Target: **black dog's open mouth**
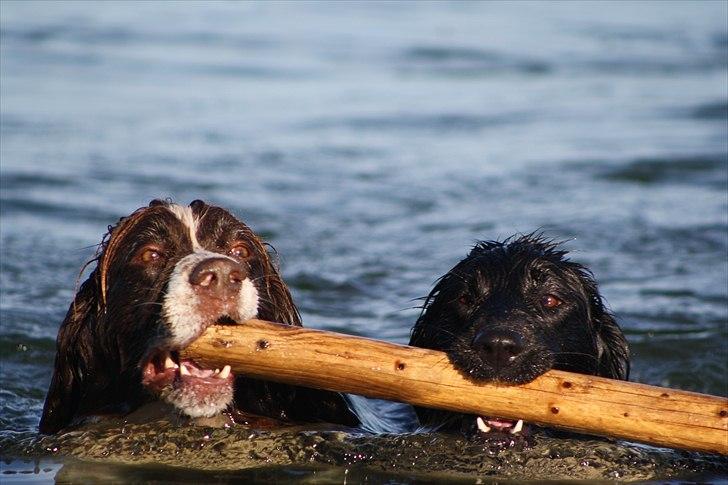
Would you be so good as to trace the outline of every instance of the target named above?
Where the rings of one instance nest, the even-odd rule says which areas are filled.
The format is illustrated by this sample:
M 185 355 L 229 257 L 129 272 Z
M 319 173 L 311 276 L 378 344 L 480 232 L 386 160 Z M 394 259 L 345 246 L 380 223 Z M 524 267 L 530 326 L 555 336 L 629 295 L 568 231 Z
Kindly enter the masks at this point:
M 482 416 L 477 416 L 476 421 L 477 429 L 482 433 L 500 432 L 514 435 L 520 433 L 524 430 L 524 422 L 521 418 L 517 421 L 499 418 L 490 418 Z

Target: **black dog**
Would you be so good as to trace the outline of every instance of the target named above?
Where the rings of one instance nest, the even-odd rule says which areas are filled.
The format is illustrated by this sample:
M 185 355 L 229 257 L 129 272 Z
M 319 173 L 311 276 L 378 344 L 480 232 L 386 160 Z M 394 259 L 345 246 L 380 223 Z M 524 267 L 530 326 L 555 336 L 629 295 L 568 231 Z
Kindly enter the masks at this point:
M 515 385 L 529 382 L 550 369 L 554 369 L 627 380 L 629 371 L 629 352 L 625 337 L 612 316 L 605 307 L 592 275 L 586 268 L 567 259 L 566 252 L 558 248 L 558 244 L 536 235 L 528 235 L 500 242 L 486 241 L 478 243 L 467 257 L 440 279 L 425 300 L 422 312 L 413 329 L 410 345 L 444 351 L 454 366 L 470 379 Z M 524 422 L 493 418 L 470 416 L 422 408 L 416 408 L 421 425 L 440 429 L 470 431 L 476 425 L 481 432 L 498 431 L 518 433 Z
M 182 415 L 197 418 L 209 418 L 224 412 L 248 413 L 284 421 L 308 422 L 321 421 L 351 425 L 358 423 L 341 394 L 272 383 L 233 374 L 227 365 L 219 369 L 208 369 L 180 356 L 180 351 L 192 343 L 212 324 L 243 324 L 246 319 L 259 318 L 297 326 L 301 325 L 299 313 L 263 242 L 249 227 L 225 210 L 197 200 L 186 206 L 155 200 L 110 227 L 100 246 L 94 269 L 79 290 L 59 331 L 54 371 L 39 428 L 42 433 L 52 433 L 98 415 L 125 415 L 148 403 L 160 401 L 172 406 Z

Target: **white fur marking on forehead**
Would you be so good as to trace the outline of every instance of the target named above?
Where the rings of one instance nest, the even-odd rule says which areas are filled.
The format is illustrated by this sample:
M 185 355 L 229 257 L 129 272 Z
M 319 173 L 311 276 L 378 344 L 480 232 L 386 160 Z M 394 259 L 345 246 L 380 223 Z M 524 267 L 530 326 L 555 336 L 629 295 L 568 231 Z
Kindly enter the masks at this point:
M 191 207 L 187 206 L 183 206 L 176 204 L 170 204 L 168 208 L 188 229 L 189 235 L 193 246 L 193 250 L 197 250 L 202 247 L 197 239 L 196 233 L 198 228 L 199 219 L 194 214 Z

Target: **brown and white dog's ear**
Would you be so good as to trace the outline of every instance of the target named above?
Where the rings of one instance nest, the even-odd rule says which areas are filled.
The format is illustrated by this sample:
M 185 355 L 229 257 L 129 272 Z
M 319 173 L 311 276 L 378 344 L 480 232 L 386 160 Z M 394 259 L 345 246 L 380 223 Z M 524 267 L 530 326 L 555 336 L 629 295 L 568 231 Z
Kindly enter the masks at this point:
M 39 426 L 39 432 L 47 434 L 54 433 L 69 425 L 79 409 L 83 395 L 85 373 L 90 370 L 88 366 L 88 358 L 92 348 L 92 343 L 88 341 L 89 337 L 88 327 L 89 321 L 98 312 L 98 280 L 97 271 L 94 271 L 83 284 L 75 297 L 59 330 L 54 370 Z
M 140 208 L 129 216 L 120 218 L 116 226 L 110 226 L 100 245 L 96 258 L 87 264 L 91 264 L 95 261 L 97 265 L 88 278 L 80 287 L 60 327 L 57 339 L 57 348 L 53 374 L 39 426 L 39 432 L 50 434 L 68 426 L 83 406 L 83 401 L 87 388 L 86 383 L 87 373 L 91 371 L 98 345 L 93 338 L 94 326 L 105 309 L 106 290 L 109 268 L 118 248 L 119 241 L 140 218 L 147 208 Z
M 267 249 L 268 245 L 263 242 L 247 227 L 246 236 L 250 244 L 254 245 L 254 252 L 257 254 L 263 275 L 260 282 L 257 286 L 260 293 L 258 313 L 257 318 L 264 320 L 292 325 L 301 326 L 301 318 L 288 287 L 284 282 L 279 273 L 273 258 Z
M 301 320 L 300 315 L 294 303 L 287 285 L 284 283 L 277 270 L 266 253 L 264 285 L 261 285 L 260 291 L 262 292 L 258 314 L 258 318 L 270 321 L 292 325 L 301 326 Z

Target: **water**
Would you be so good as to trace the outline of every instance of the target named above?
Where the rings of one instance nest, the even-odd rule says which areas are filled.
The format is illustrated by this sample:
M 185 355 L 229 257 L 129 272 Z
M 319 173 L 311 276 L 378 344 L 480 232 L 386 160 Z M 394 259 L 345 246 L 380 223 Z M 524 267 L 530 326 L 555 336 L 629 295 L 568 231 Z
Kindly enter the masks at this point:
M 78 272 L 109 224 L 157 196 L 186 203 L 197 197 L 230 208 L 278 248 L 285 276 L 309 326 L 407 343 L 419 298 L 428 292 L 434 280 L 464 256 L 473 242 L 539 229 L 568 243 L 574 258 L 592 268 L 613 311 L 619 316 L 632 347 L 634 381 L 728 396 L 728 40 L 726 3 L 368 3 L 44 3 L 3 1 L 0 5 L 0 276 L 2 321 L 0 325 L 0 442 L 4 457 L 26 451 L 36 462 L 4 464 L 4 479 L 80 481 L 85 473 L 108 473 L 131 480 L 156 480 L 156 454 L 137 450 L 135 466 L 93 468 L 89 461 L 112 458 L 70 445 L 78 436 L 57 440 L 82 462 L 62 461 L 34 438 L 52 363 L 56 331 L 72 297 Z M 246 477 L 341 481 L 347 478 L 417 482 L 417 473 L 435 470 L 454 480 L 487 471 L 419 455 L 406 475 L 396 475 L 398 461 L 382 465 L 388 440 L 421 437 L 348 437 L 321 462 L 253 461 Z M 666 452 L 617 445 L 604 455 L 603 479 L 624 466 L 614 457 L 636 452 L 644 466 L 630 465 L 636 477 L 726 476 L 694 456 L 682 459 Z M 371 469 L 350 468 L 343 456 L 366 445 Z M 444 455 L 481 458 L 449 441 Z M 211 481 L 233 479 L 236 475 L 214 477 L 198 459 L 197 472 Z M 595 478 L 578 462 L 568 469 L 573 477 Z M 584 457 L 603 445 L 579 444 L 573 454 Z M 513 477 L 513 467 L 503 465 L 487 475 Z M 282 442 L 300 452 L 308 447 L 294 437 Z M 296 467 L 319 466 L 314 473 Z M 119 436 L 109 431 L 100 442 Z

